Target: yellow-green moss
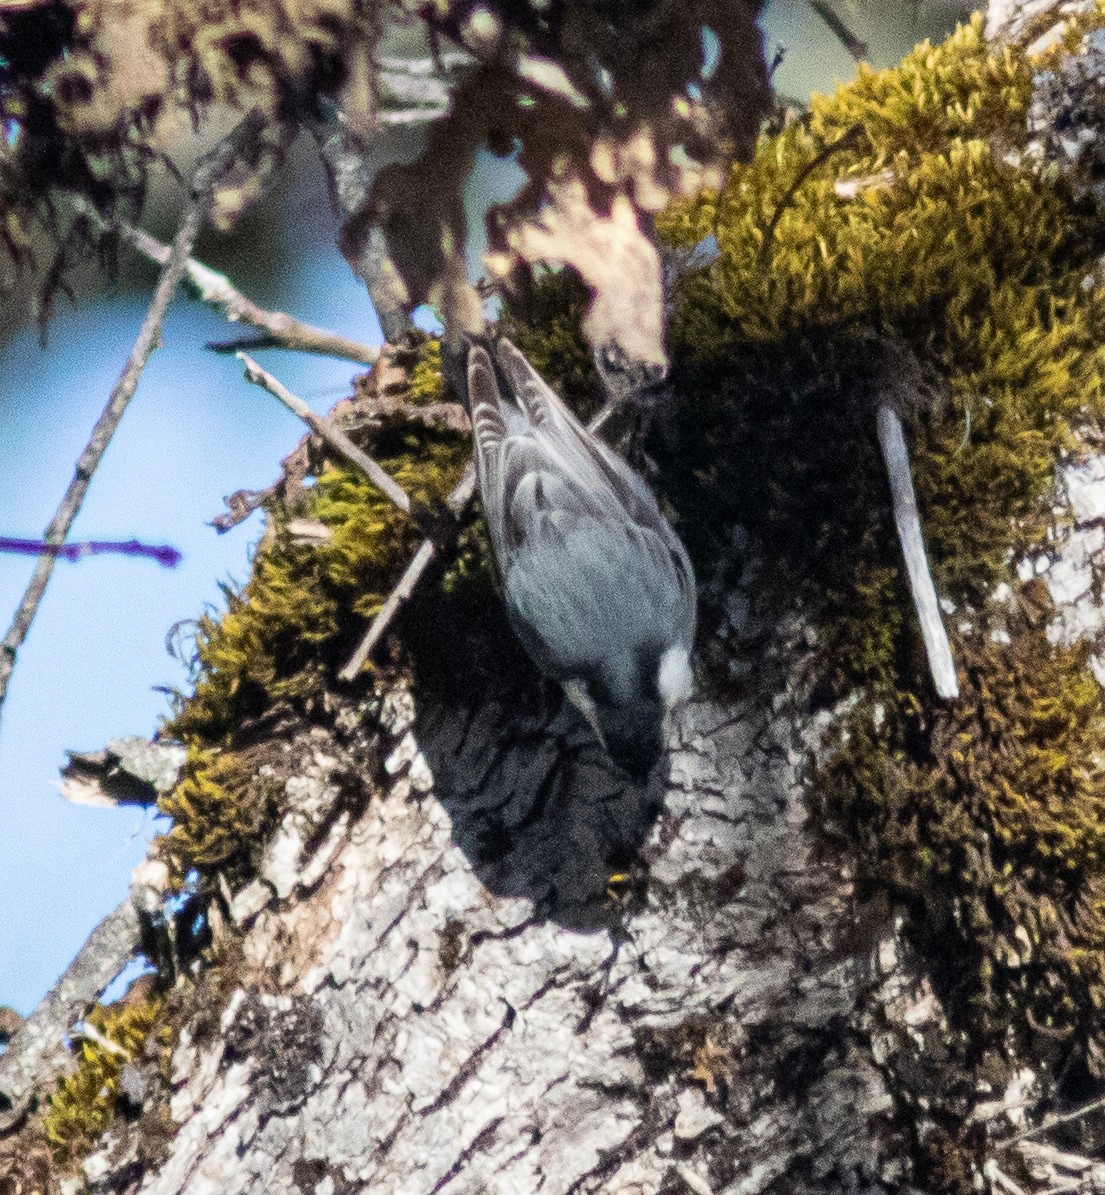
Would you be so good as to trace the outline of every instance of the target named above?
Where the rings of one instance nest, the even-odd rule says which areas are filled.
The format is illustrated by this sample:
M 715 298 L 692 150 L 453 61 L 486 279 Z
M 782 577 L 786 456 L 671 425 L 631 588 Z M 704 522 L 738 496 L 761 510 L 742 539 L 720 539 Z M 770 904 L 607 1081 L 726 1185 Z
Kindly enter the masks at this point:
M 296 544 L 286 527 L 289 512 L 275 511 L 276 535 L 255 559 L 252 578 L 240 594 L 228 593 L 226 614 L 201 618 L 197 636 L 198 679 L 193 694 L 179 709 L 166 731 L 187 742 L 219 745 L 247 717 L 256 716 L 280 700 L 306 707 L 320 694 L 330 671 L 353 646 L 365 620 L 376 613 L 422 538 L 418 528 L 363 476 L 345 468 L 328 469 L 309 493 L 304 510 L 289 513 L 322 521 L 333 534 L 322 546 Z M 375 457 L 416 502 L 431 506 L 445 497 L 459 479 L 469 453 L 467 438 L 455 433 L 422 431 L 396 434 L 391 443 L 376 450 Z
M 602 386 L 580 327 L 590 303 L 589 291 L 576 274 L 566 268 L 542 271 L 526 290 L 507 298 L 500 323 L 502 333 L 516 344 L 542 376 L 582 420 L 587 421 L 599 410 L 603 401 Z
M 193 869 L 207 874 L 219 870 L 234 890 L 251 877 L 279 817 L 280 782 L 261 771 L 255 760 L 232 751 L 201 747 L 192 743 L 183 776 L 174 789 L 159 801 L 159 812 L 173 820 L 172 828 L 158 840 L 159 855 L 169 865 L 172 882 L 180 887 Z
M 407 395 L 408 400 L 416 405 L 426 405 L 442 401 L 447 397 L 447 390 L 442 369 L 440 338 L 432 338 L 427 340 L 420 348 L 416 362 L 410 372 Z
M 262 746 L 250 746 L 250 726 L 277 715 L 311 719 L 325 714 L 327 688 L 404 570 L 423 533 L 361 474 L 346 467 L 326 466 L 294 511 L 278 507 L 269 512 L 273 527 L 258 552 L 250 580 L 241 592 L 226 591 L 227 612 L 201 618 L 196 635 L 196 681 L 193 694 L 182 701 L 163 732 L 184 741 L 190 752 L 182 780 L 159 804 L 174 823 L 160 846 L 178 884 L 194 869 L 205 875 L 218 870 L 236 886 L 249 878 L 279 817 L 282 782 L 275 761 L 263 758 Z M 460 478 L 471 451 L 466 433 L 394 421 L 377 434 L 371 450 L 376 460 L 423 509 L 439 506 Z M 445 399 L 438 342 L 427 340 L 403 351 L 386 366 L 389 398 L 407 383 L 402 397 L 415 404 Z M 423 582 L 436 592 L 462 596 L 477 583 L 488 586 L 486 546 L 478 536 L 464 534 L 459 562 L 446 574 Z M 330 534 L 324 543 L 297 543 L 288 525 L 293 517 L 324 523 Z
M 848 695 L 854 705 L 819 772 L 817 788 L 827 831 L 852 849 L 862 886 L 889 891 L 917 911 L 916 937 L 931 947 L 950 1011 L 968 1017 L 990 1042 L 1052 1041 L 1083 1055 L 1105 1002 L 1105 711 L 1083 651 L 1049 643 L 1047 596 L 1018 584 L 1011 562 L 1055 531 L 1055 467 L 1102 424 L 1102 301 L 1087 277 L 1105 242 L 1101 219 L 1052 177 L 1021 163 L 1035 65 L 1018 49 L 988 47 L 977 16 L 938 48 L 923 44 L 893 71 L 862 70 L 856 82 L 814 102 L 807 118 L 762 141 L 752 162 L 735 167 L 723 192 L 676 206 L 658 220 L 663 236 L 683 245 L 714 233 L 721 257 L 683 286 L 672 330 L 673 382 L 680 405 L 672 487 L 693 556 L 708 571 L 739 523 L 764 563 L 758 588 L 768 626 L 797 613 L 817 634 L 810 689 L 815 704 Z M 964 696 L 937 708 L 902 567 L 874 427 L 875 401 L 908 392 L 905 408 L 917 493 L 937 586 L 957 607 L 949 622 Z M 991 593 L 1002 579 L 1013 586 L 1013 604 L 992 609 Z
M 815 785 L 828 826 L 857 844 L 865 884 L 879 884 L 919 911 L 922 936 L 977 1034 L 1022 1047 L 1039 1031 L 1078 1049 L 1100 1036 L 1099 1013 L 1105 1005 L 1105 799 L 1105 707 L 1100 686 L 1088 668 L 1089 649 L 1052 646 L 1043 630 L 1044 610 L 1023 616 L 997 637 L 958 637 L 955 646 L 962 688 L 960 700 L 939 709 L 857 710 L 839 729 L 839 743 Z
M 158 1025 L 163 999 L 155 996 L 124 1001 L 114 1005 L 93 1007 L 87 1018 L 89 1024 L 124 1052 L 118 1053 L 87 1037 L 81 1039 L 76 1070 L 58 1082 L 57 1090 L 48 1099 L 42 1122 L 43 1131 L 54 1152 L 55 1161 L 62 1167 L 70 1166 L 86 1155 L 115 1119 L 120 1092 L 120 1073 L 126 1062 L 138 1062 L 150 1054 L 147 1039 L 156 1026 L 161 1068 L 166 1070 L 171 1046 L 171 1031 L 166 1024 Z

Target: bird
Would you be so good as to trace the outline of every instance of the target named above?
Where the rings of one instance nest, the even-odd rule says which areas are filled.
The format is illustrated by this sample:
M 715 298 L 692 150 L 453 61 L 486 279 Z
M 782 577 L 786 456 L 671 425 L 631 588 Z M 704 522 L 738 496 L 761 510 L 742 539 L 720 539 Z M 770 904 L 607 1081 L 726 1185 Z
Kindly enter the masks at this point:
M 466 369 L 477 484 L 509 621 L 526 652 L 543 674 L 558 682 L 616 764 L 634 780 L 645 780 L 660 758 L 671 712 L 693 691 L 691 661 L 697 608 L 695 575 L 685 547 L 661 511 L 650 488 L 620 455 L 583 426 L 508 338 L 469 342 Z

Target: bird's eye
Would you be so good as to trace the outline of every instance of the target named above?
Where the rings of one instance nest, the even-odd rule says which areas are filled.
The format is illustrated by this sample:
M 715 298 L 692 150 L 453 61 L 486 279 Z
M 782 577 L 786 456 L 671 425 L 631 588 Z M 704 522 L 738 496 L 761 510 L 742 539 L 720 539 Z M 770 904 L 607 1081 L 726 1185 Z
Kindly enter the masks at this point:
M 653 653 L 647 652 L 638 658 L 638 681 L 642 695 L 647 699 L 655 701 L 659 699 L 658 683 L 659 667 L 658 657 Z

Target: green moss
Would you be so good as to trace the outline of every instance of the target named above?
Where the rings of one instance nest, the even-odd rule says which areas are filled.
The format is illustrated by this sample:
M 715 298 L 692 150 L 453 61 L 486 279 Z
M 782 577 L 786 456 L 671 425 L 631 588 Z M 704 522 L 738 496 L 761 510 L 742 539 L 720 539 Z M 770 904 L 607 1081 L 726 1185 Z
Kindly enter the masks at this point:
M 1077 1049 L 1100 1037 L 1099 1013 L 1105 1002 L 1105 909 L 1098 894 L 1105 876 L 1105 709 L 1101 687 L 1087 667 L 1089 648 L 1052 646 L 1044 632 L 1045 609 L 1021 616 L 998 637 L 960 638 L 954 643 L 962 684 L 961 699 L 936 711 L 859 708 L 843 723 L 837 747 L 816 781 L 827 824 L 857 845 L 866 883 L 880 885 L 919 911 L 923 931 L 953 994 L 952 1007 L 972 1021 L 975 1032 L 1023 1048 L 1041 1031 Z
M 1105 710 L 1084 651 L 1049 643 L 1047 598 L 1018 584 L 1010 562 L 1055 536 L 1055 467 L 1100 429 L 1103 407 L 1102 305 L 1096 287 L 1083 284 L 1105 242 L 1101 221 L 1057 181 L 1019 164 L 1035 64 L 1017 49 L 987 47 L 978 16 L 938 48 L 923 44 L 893 71 L 862 70 L 856 82 L 812 103 L 808 118 L 761 142 L 751 163 L 734 167 L 724 191 L 675 206 L 658 221 L 664 237 L 684 245 L 714 232 L 720 260 L 683 285 L 672 329 L 673 383 L 681 403 L 673 459 L 694 464 L 671 472 L 674 500 L 700 573 L 711 580 L 728 551 L 733 524 L 744 526 L 763 565 L 757 591 L 768 627 L 800 620 L 817 632 L 809 686 L 815 704 L 850 698 L 851 709 L 819 772 L 818 789 L 826 830 L 854 856 L 861 886 L 889 892 L 915 910 L 914 936 L 930 947 L 950 1011 L 971 1020 L 974 1042 L 1033 1044 L 1038 1057 L 1081 1055 L 1101 1037 L 1097 1014 L 1105 1002 Z M 874 406 L 889 397 L 906 415 L 917 494 L 937 587 L 958 608 L 950 629 L 964 696 L 937 709 L 903 571 L 874 426 Z M 991 595 L 999 580 L 1013 585 L 1013 604 L 994 610 Z
M 120 1075 L 124 1065 L 149 1056 L 148 1038 L 152 1031 L 157 1033 L 161 1065 L 166 1072 L 171 1044 L 171 1029 L 159 1022 L 162 1006 L 161 997 L 146 997 L 107 1006 L 97 1006 L 88 1014 L 87 1021 L 98 1033 L 121 1049 L 122 1054 L 86 1037 L 81 1040 L 76 1070 L 58 1082 L 57 1090 L 48 1099 L 42 1122 L 43 1131 L 54 1153 L 55 1162 L 63 1167 L 71 1167 L 87 1154 L 115 1119 L 120 1095 Z
M 178 884 L 194 869 L 205 875 L 218 869 L 234 886 L 248 880 L 280 815 L 280 760 L 263 758 L 264 735 L 251 747 L 260 719 L 325 717 L 328 688 L 422 541 L 422 532 L 359 472 L 326 464 L 296 510 L 271 509 L 269 532 L 258 551 L 249 583 L 239 592 L 226 591 L 227 612 L 200 619 L 196 635 L 196 682 L 192 696 L 182 700 L 164 730 L 190 748 L 183 780 L 159 804 L 174 822 L 160 846 Z M 470 452 L 467 434 L 393 421 L 375 435 L 371 454 L 420 506 L 434 510 L 460 479 Z M 444 398 L 438 342 L 427 341 L 403 350 L 385 368 L 389 396 L 401 389 L 407 401 L 422 403 Z M 476 577 L 486 577 L 486 544 L 468 535 L 459 560 L 444 580 L 446 593 L 467 593 Z M 294 517 L 323 522 L 330 534 L 325 543 L 298 543 L 288 525 Z M 424 583 L 437 592 L 443 580 L 440 576 Z
M 587 421 L 598 412 L 604 399 L 601 383 L 580 328 L 590 302 L 589 292 L 577 275 L 568 269 L 548 270 L 541 272 L 524 292 L 509 296 L 500 323 L 501 332 L 519 347 L 540 374 L 582 420 Z
M 297 544 L 287 530 L 288 512 L 274 511 L 275 536 L 258 554 L 250 581 L 240 594 L 228 593 L 228 609 L 220 619 L 209 615 L 200 620 L 197 637 L 198 680 L 194 691 L 167 726 L 167 732 L 187 742 L 219 745 L 247 720 L 284 701 L 306 711 L 320 698 L 331 672 L 352 649 L 365 621 L 376 613 L 422 538 L 416 526 L 363 476 L 348 469 L 330 468 L 321 475 L 298 515 L 319 520 L 331 530 L 331 539 L 321 546 Z M 470 452 L 465 438 L 452 432 L 397 432 L 375 451 L 376 459 L 417 502 L 430 506 L 441 502 L 459 479 Z
M 407 400 L 417 405 L 427 405 L 443 401 L 447 396 L 447 389 L 442 370 L 440 339 L 432 338 L 421 345 L 414 364 L 410 372 L 407 390 Z
M 173 820 L 172 828 L 158 840 L 159 855 L 169 865 L 171 880 L 179 888 L 193 869 L 206 874 L 219 870 L 235 890 L 253 875 L 269 838 L 279 819 L 281 790 L 279 782 L 246 755 L 191 745 L 182 779 L 158 804 L 159 812 Z

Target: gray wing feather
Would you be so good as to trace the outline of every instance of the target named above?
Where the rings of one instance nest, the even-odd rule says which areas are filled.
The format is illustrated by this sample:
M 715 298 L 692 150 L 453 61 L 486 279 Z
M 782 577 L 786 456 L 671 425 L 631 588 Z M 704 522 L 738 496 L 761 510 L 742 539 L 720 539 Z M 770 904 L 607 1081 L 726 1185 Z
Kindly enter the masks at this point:
M 487 522 L 513 624 L 532 657 L 548 674 L 565 679 L 579 674 L 582 661 L 593 660 L 595 646 L 620 640 L 628 603 L 637 613 L 637 628 L 643 640 L 670 643 L 673 629 L 692 636 L 695 618 L 694 576 L 684 548 L 660 512 L 648 486 L 616 453 L 588 433 L 509 341 L 499 339 L 493 351 L 508 394 L 504 397 L 489 351 L 476 344 L 468 358 L 468 382 L 477 469 Z
M 683 545 L 659 511 L 654 496 L 644 481 L 621 457 L 602 442 L 588 433 L 517 348 L 503 337 L 495 346 L 496 360 L 533 426 L 547 432 L 563 446 L 562 471 L 578 477 L 587 486 L 612 490 L 631 519 L 655 532 L 677 559 L 675 566 L 688 608 L 693 610 L 695 601 L 692 569 Z

